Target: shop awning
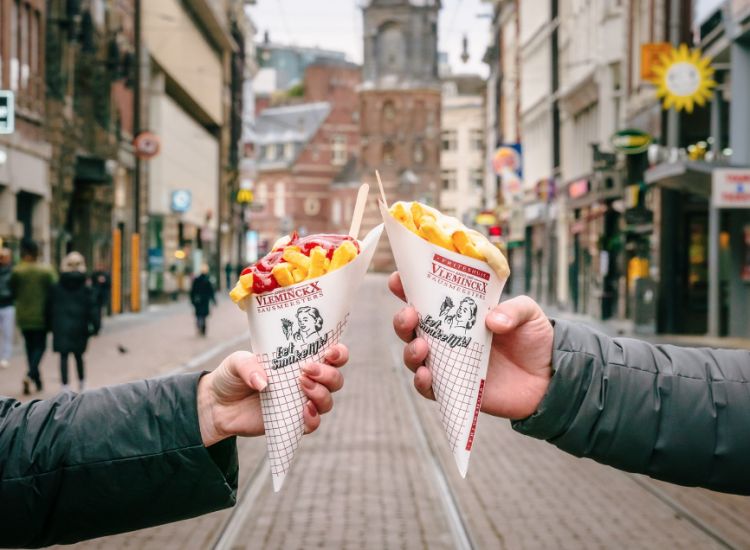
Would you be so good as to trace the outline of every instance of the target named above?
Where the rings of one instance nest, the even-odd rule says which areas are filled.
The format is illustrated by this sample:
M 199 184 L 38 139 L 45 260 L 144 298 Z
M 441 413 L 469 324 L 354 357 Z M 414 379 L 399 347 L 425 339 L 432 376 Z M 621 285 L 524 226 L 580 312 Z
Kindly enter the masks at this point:
M 645 173 L 644 178 L 646 183 L 659 185 L 667 188 L 690 193 L 708 198 L 711 193 L 711 172 L 722 165 L 696 161 L 679 161 L 671 163 L 662 163 L 649 168 Z

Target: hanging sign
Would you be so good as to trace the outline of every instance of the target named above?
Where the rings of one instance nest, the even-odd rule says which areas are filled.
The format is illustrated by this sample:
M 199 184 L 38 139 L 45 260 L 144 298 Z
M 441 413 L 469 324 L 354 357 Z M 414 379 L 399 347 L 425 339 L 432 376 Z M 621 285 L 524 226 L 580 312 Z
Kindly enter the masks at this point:
M 663 109 L 667 110 L 673 108 L 679 112 L 684 110 L 691 114 L 695 105 L 704 106 L 711 97 L 716 83 L 713 79 L 714 69 L 710 64 L 712 59 L 703 56 L 699 49 L 690 50 L 686 44 L 682 44 L 677 48 L 673 48 L 667 53 L 660 56 L 660 65 L 653 68 L 654 76 L 652 80 L 657 87 L 657 96 L 663 100 Z
M 160 150 L 160 140 L 158 136 L 151 132 L 143 132 L 137 135 L 133 143 L 136 156 L 141 159 L 150 159 L 156 156 Z
M 652 141 L 651 135 L 640 130 L 632 129 L 625 129 L 614 134 L 611 139 L 611 143 L 614 149 L 619 152 L 630 155 L 645 152 L 648 148 Z

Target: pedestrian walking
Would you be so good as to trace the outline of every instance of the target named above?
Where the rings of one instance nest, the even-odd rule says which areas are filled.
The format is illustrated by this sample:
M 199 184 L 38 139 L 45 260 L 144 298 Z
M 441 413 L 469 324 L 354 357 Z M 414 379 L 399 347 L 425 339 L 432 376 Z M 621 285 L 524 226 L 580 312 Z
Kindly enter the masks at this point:
M 29 395 L 32 381 L 37 391 L 41 391 L 43 387 L 39 367 L 43 355 L 46 348 L 46 338 L 48 327 L 48 320 L 46 316 L 46 304 L 49 292 L 56 279 L 55 274 L 51 267 L 38 263 L 39 248 L 36 242 L 30 239 L 24 239 L 21 244 L 21 261 L 13 270 L 11 276 L 11 290 L 13 294 L 16 311 L 16 322 L 24 337 L 28 366 L 28 370 L 22 382 L 24 395 Z
M 231 262 L 227 262 L 224 267 L 226 288 L 231 289 L 234 285 L 234 271 L 235 269 Z
M 79 252 L 71 252 L 62 261 L 60 279 L 51 289 L 48 301 L 48 312 L 53 338 L 53 351 L 60 353 L 60 367 L 62 390 L 69 390 L 68 375 L 68 359 L 71 354 L 75 360 L 80 391 L 85 387 L 84 355 L 89 337 L 100 332 L 101 312 L 93 288 L 87 284 L 86 267 L 84 257 Z
M 9 361 L 12 355 L 12 349 L 15 326 L 15 311 L 10 281 L 12 272 L 12 260 L 11 251 L 7 248 L 0 248 L 0 368 L 5 369 L 9 367 Z
M 201 267 L 201 274 L 194 279 L 191 288 L 190 296 L 195 312 L 197 327 L 200 335 L 205 337 L 207 328 L 206 324 L 207 318 L 210 312 L 210 303 L 216 304 L 215 291 L 208 275 L 209 267 L 205 262 Z
M 105 265 L 99 264 L 96 270 L 91 273 L 91 286 L 96 304 L 100 311 L 105 310 L 108 315 L 111 313 L 110 299 L 111 285 L 111 277 Z

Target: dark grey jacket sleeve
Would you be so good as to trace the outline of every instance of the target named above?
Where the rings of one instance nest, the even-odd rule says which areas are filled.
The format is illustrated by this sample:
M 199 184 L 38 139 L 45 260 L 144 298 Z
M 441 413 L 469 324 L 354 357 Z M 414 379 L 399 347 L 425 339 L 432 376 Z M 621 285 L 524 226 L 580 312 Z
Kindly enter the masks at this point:
M 660 346 L 629 339 L 613 339 L 580 325 L 557 320 L 553 348 L 553 375 L 547 392 L 535 415 L 513 423 L 513 428 L 522 433 L 547 440 L 565 451 L 625 470 L 688 486 L 700 486 L 719 491 L 750 495 L 750 352 L 743 350 L 715 350 Z
M 233 505 L 236 497 L 238 463 L 234 438 L 207 449 L 202 444 L 197 417 L 196 392 L 199 373 L 126 384 L 77 394 L 67 392 L 49 400 L 23 404 L 11 399 L 0 399 L 0 547 L 37 547 L 70 542 L 132 530 L 187 518 Z

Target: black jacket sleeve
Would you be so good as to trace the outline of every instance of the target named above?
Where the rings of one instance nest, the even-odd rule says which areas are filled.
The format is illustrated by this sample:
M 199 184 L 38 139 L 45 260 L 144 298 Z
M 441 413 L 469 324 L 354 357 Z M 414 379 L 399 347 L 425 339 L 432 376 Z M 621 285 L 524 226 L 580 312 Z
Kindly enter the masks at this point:
M 719 491 L 750 495 L 750 352 L 743 350 L 717 350 L 659 346 L 632 339 L 613 339 L 580 325 L 557 320 L 553 348 L 553 375 L 548 390 L 537 411 L 530 417 L 512 424 L 519 432 L 549 441 L 565 451 L 628 471 L 640 473 L 681 485 L 700 486 Z
M 11 399 L 0 399 L 0 547 L 39 547 L 57 543 L 68 543 L 184 519 L 233 505 L 236 497 L 238 467 L 235 439 L 228 439 L 207 450 L 202 444 L 197 417 L 196 392 L 199 373 L 126 384 L 87 392 L 78 395 L 67 392 L 49 400 L 23 404 Z

